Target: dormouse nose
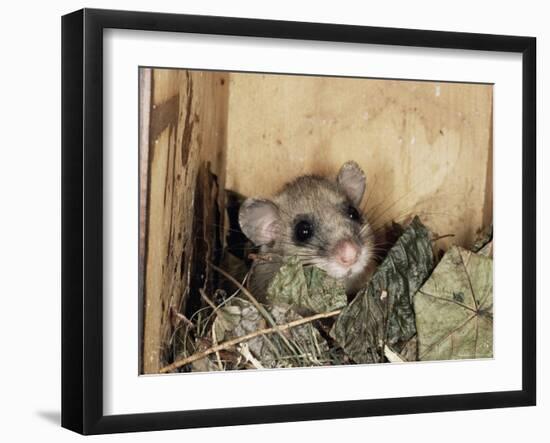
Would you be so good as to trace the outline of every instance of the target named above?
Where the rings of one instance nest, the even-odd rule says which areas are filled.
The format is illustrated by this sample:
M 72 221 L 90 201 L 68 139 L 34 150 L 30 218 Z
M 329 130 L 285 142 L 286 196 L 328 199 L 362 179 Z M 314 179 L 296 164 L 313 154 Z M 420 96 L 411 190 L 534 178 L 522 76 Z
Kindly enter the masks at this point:
M 334 251 L 334 255 L 337 261 L 341 264 L 345 266 L 351 266 L 357 261 L 359 253 L 359 249 L 357 245 L 353 242 L 349 240 L 342 240 L 336 244 Z

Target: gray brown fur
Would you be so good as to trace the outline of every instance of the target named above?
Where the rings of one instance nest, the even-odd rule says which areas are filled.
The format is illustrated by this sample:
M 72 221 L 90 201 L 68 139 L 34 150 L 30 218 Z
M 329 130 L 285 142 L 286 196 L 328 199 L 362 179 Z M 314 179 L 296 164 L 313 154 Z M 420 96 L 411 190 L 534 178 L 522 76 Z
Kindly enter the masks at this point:
M 348 238 L 370 249 L 372 245 L 372 231 L 365 219 L 360 223 L 350 219 L 346 212 L 349 205 L 358 206 L 363 195 L 365 179 L 361 169 L 353 162 L 348 162 L 342 168 L 336 181 L 313 175 L 301 176 L 286 184 L 271 200 L 259 199 L 247 199 L 240 208 L 239 220 L 244 233 L 257 245 L 261 245 L 260 256 L 265 256 L 267 260 L 257 259 L 253 265 L 249 287 L 260 299 L 264 301 L 268 285 L 280 267 L 283 259 L 290 256 L 299 256 L 304 265 L 317 265 L 322 268 L 330 265 L 331 250 L 339 240 Z M 315 234 L 307 244 L 298 244 L 294 237 L 294 228 L 296 221 L 304 218 L 312 221 Z M 353 278 L 344 278 L 346 284 L 351 292 L 359 276 L 354 274 Z M 267 223 L 269 230 L 263 230 Z

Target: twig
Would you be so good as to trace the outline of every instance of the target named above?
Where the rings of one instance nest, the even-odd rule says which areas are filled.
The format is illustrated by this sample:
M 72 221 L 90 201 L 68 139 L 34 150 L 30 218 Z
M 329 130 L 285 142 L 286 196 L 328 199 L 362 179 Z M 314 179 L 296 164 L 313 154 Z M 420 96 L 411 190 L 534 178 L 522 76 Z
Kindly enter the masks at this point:
M 215 352 L 216 356 L 217 364 L 219 369 L 222 370 L 224 369 L 223 366 L 221 362 L 221 358 L 218 350 Z M 217 345 L 219 343 L 218 342 L 215 330 L 217 330 L 216 329 L 213 325 L 212 330 L 212 335 L 213 345 Z
M 275 332 L 280 333 L 291 328 L 320 319 L 332 317 L 340 314 L 341 310 L 337 310 L 318 314 L 309 317 L 303 318 L 284 324 L 256 331 L 219 344 L 206 350 L 176 361 L 171 364 L 160 369 L 159 373 L 167 373 L 185 365 L 204 358 L 213 353 L 225 350 L 240 343 L 247 341 L 258 336 L 270 334 Z
M 213 310 L 212 314 L 214 314 L 218 309 L 218 308 L 206 294 L 205 290 L 203 288 L 199 288 L 199 292 L 201 296 L 212 309 Z M 212 329 L 211 329 L 213 345 L 217 345 L 218 341 L 216 336 L 215 329 L 214 325 L 212 325 Z M 220 356 L 219 352 L 216 352 L 216 357 L 218 368 L 223 371 L 223 365 L 222 365 Z
M 263 314 L 269 317 L 269 315 L 265 309 L 260 304 L 252 294 L 247 290 L 245 286 L 241 284 L 241 283 L 228 273 L 222 269 L 212 263 L 209 263 L 212 268 L 221 274 L 230 281 L 241 290 L 258 310 Z
M 384 347 L 384 354 L 390 363 L 401 363 L 406 362 L 406 360 L 386 345 Z
M 206 294 L 203 288 L 199 288 L 199 292 L 201 296 L 211 308 L 215 311 L 219 308 L 210 300 L 210 299 Z
M 256 299 L 244 285 L 243 285 L 227 272 L 210 262 L 209 261 L 209 265 L 215 270 L 220 273 L 226 278 L 230 281 L 242 291 L 246 296 L 249 300 L 264 317 L 272 327 L 276 327 L 277 325 L 273 318 L 269 313 Z M 297 353 L 298 351 L 294 347 L 282 333 L 276 331 L 279 335 L 285 344 L 291 351 Z
M 171 305 L 171 309 L 172 315 L 176 317 L 177 319 L 182 321 L 187 324 L 187 326 L 191 329 L 195 328 L 195 324 L 185 316 L 177 311 L 175 307 Z
M 254 357 L 250 351 L 247 343 L 242 343 L 238 348 L 239 353 L 245 358 L 245 361 L 250 363 L 254 368 L 259 369 L 264 369 L 264 368 L 260 361 L 259 361 Z

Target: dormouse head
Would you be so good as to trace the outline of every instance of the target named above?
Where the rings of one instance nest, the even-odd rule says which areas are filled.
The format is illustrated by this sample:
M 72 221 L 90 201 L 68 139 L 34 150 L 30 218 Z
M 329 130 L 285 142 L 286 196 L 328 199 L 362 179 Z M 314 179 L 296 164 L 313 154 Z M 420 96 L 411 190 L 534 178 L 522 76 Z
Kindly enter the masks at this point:
M 304 265 L 314 265 L 322 269 L 334 278 L 342 279 L 355 277 L 365 269 L 372 255 L 372 230 L 359 209 L 366 187 L 366 176 L 356 162 L 349 161 L 342 166 L 335 181 L 318 176 L 308 175 L 300 177 L 289 183 L 271 200 L 258 198 L 248 198 L 242 205 L 239 212 L 239 222 L 242 230 L 247 237 L 264 252 L 269 252 L 282 257 L 293 256 L 299 257 Z

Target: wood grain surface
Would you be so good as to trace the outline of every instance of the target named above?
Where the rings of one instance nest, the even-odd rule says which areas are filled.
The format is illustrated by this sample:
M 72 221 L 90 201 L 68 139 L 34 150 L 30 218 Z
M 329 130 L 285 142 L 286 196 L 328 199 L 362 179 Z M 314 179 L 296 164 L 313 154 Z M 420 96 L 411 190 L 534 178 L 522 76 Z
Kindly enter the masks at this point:
M 270 197 L 287 181 L 299 175 L 312 173 L 333 176 L 346 160 L 355 160 L 366 171 L 368 184 L 363 206 L 376 229 L 391 221 L 404 221 L 416 215 L 438 235 L 453 234 L 439 242 L 442 249 L 454 244 L 471 247 L 477 231 L 492 223 L 492 111 L 493 89 L 491 85 L 211 72 L 164 69 L 154 69 L 141 76 L 141 163 L 140 218 L 143 313 L 143 373 L 155 373 L 169 360 L 174 327 L 171 317 L 171 308 L 184 313 L 190 291 L 198 286 L 208 287 L 210 276 L 204 262 L 216 252 L 223 214 L 214 214 L 216 205 L 224 207 L 224 187 L 248 196 Z
M 213 191 L 217 195 L 217 188 L 224 185 L 225 146 L 228 92 L 227 74 L 154 69 L 152 73 L 150 114 L 141 113 L 142 118 L 148 118 L 149 135 L 146 146 L 142 146 L 141 152 L 148 155 L 148 172 L 141 179 L 147 181 L 146 219 L 141 227 L 147 237 L 143 251 L 144 271 L 143 354 L 142 367 L 143 373 L 156 373 L 168 357 L 170 341 L 173 330 L 170 313 L 172 307 L 179 312 L 185 310 L 186 296 L 195 277 L 205 279 L 204 273 L 196 266 L 204 266 L 204 256 L 201 261 L 196 256 L 202 248 L 197 239 L 215 237 L 215 233 L 204 233 L 195 220 L 210 216 L 202 206 L 212 197 L 205 190 Z M 217 174 L 218 184 L 213 184 L 208 178 L 207 170 Z M 208 222 L 209 229 L 215 230 L 215 224 Z
M 367 192 L 363 203 L 376 224 L 417 214 L 438 234 L 454 234 L 455 238 L 444 240 L 466 246 L 474 240 L 476 230 L 492 221 L 492 86 L 488 85 L 277 75 L 231 74 L 228 130 L 227 187 L 246 195 L 271 196 L 288 180 L 306 172 L 334 176 L 341 165 L 348 160 L 356 160 L 367 173 Z

